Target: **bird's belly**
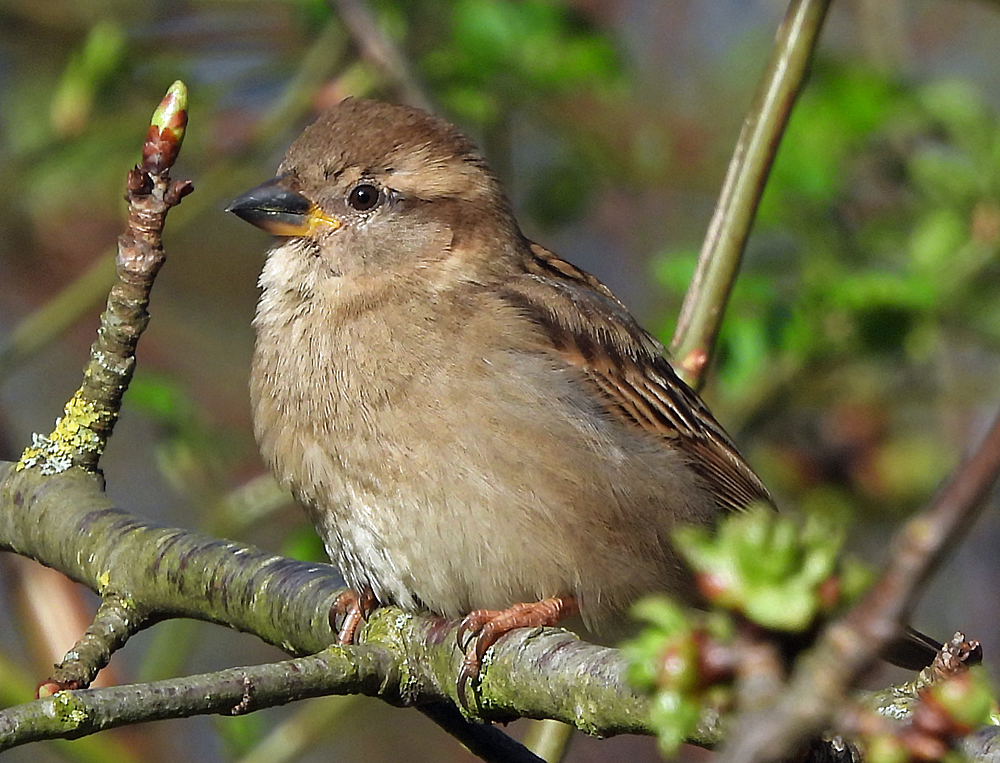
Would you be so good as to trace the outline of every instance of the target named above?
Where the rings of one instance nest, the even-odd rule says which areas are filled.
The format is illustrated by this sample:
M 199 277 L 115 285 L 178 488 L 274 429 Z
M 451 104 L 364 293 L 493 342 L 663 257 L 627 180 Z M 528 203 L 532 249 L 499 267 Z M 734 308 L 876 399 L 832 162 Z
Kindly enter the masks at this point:
M 414 611 L 428 610 L 452 618 L 478 608 L 497 609 L 553 596 L 576 595 L 588 623 L 598 625 L 619 615 L 638 595 L 651 590 L 682 590 L 690 584 L 669 547 L 670 516 L 665 503 L 683 504 L 683 492 L 668 484 L 657 485 L 668 494 L 624 490 L 615 480 L 638 481 L 641 474 L 602 466 L 603 454 L 588 465 L 552 458 L 540 460 L 538 445 L 518 437 L 540 438 L 525 424 L 500 436 L 482 436 L 474 443 L 463 437 L 461 424 L 453 421 L 448 428 L 426 431 L 420 449 L 405 447 L 383 430 L 377 436 L 328 439 L 303 444 L 299 485 L 311 485 L 310 492 L 299 490 L 332 559 L 352 587 L 370 586 L 379 601 Z M 565 437 L 548 442 L 551 449 L 573 450 Z M 664 464 L 640 464 L 643 474 Z M 341 443 L 335 451 L 328 445 L 332 440 Z M 407 433 L 401 443 L 414 442 Z
M 495 609 L 552 596 L 576 595 L 585 620 L 592 624 L 618 616 L 638 596 L 651 590 L 690 591 L 691 583 L 670 546 L 670 532 L 677 521 L 706 522 L 719 510 L 676 451 L 626 428 L 599 412 L 569 373 L 556 373 L 544 357 L 494 352 L 488 360 L 450 358 L 441 350 L 442 362 L 408 376 L 408 384 L 387 385 L 377 369 L 362 370 L 331 361 L 348 353 L 325 352 L 324 362 L 298 376 L 322 375 L 327 396 L 304 411 L 292 385 L 255 389 L 255 427 L 263 455 L 310 512 L 332 559 L 352 587 L 370 586 L 380 601 L 455 618 L 477 608 Z M 279 381 L 288 374 L 264 373 L 266 358 L 259 358 L 258 377 Z M 373 391 L 393 389 L 378 398 Z
M 449 468 L 424 469 L 415 457 L 401 464 L 384 448 L 375 446 L 377 466 L 366 457 L 357 458 L 358 441 L 351 449 L 356 460 L 342 453 L 333 459 L 319 447 L 312 448 L 313 469 L 328 469 L 323 495 L 303 496 L 332 559 L 352 587 L 370 586 L 378 599 L 414 611 L 427 609 L 452 618 L 477 608 L 503 608 L 514 603 L 574 592 L 573 575 L 554 538 L 548 541 L 548 553 L 538 542 L 523 542 L 518 536 L 521 532 L 477 491 L 469 491 L 463 479 L 464 466 L 452 462 Z

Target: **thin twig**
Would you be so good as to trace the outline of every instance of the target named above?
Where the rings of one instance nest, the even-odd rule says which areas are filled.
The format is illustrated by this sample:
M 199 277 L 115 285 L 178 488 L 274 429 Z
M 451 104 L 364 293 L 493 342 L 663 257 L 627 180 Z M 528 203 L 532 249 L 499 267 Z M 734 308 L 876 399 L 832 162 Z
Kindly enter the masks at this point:
M 1000 472 L 1000 417 L 999 413 L 982 443 L 948 481 L 926 509 L 909 521 L 897 537 L 896 550 L 878 581 L 854 609 L 826 630 L 813 652 L 803 658 L 782 695 L 770 706 L 741 716 L 735 722 L 719 763 L 761 763 L 785 759 L 806 740 L 828 730 L 848 691 L 864 675 L 887 644 L 899 634 L 924 585 L 954 545 L 972 525 Z
M 695 388 L 699 387 L 713 351 L 725 306 L 735 279 L 767 177 L 794 103 L 800 91 L 831 0 L 793 0 L 779 29 L 775 47 L 741 131 L 699 258 L 695 274 L 686 295 L 671 345 L 671 352 L 684 379 Z
M 89 687 L 101 669 L 107 666 L 113 653 L 144 627 L 146 622 L 142 608 L 134 600 L 117 596 L 109 596 L 103 599 L 91 624 L 62 661 L 55 669 L 49 681 L 43 683 L 38 690 L 38 697 L 49 696 L 59 690 Z
M 117 421 L 122 399 L 134 371 L 136 345 L 148 322 L 147 308 L 152 284 L 165 259 L 160 239 L 167 212 L 192 190 L 191 182 L 171 180 L 169 174 L 179 152 L 187 122 L 187 93 L 184 84 L 177 80 L 169 89 L 153 116 L 142 151 L 142 161 L 129 172 L 127 180 L 128 223 L 118 242 L 117 281 L 111 290 L 81 386 L 66 405 L 51 435 L 35 435 L 33 443 L 23 453 L 17 468 L 37 467 L 45 474 L 55 474 L 75 465 L 94 471 Z
M 71 739 L 109 729 L 141 722 L 213 713 L 235 715 L 284 704 L 291 700 L 326 695 L 345 685 L 367 694 L 376 694 L 395 662 L 384 650 L 370 647 L 344 648 L 335 647 L 318 654 L 291 660 L 155 682 L 96 689 L 65 691 L 0 712 L 0 751 L 42 739 L 60 738 Z
M 389 37 L 383 33 L 374 14 L 363 0 L 331 0 L 331 4 L 338 12 L 343 22 L 357 42 L 362 56 L 372 62 L 389 80 L 393 88 L 397 90 L 402 100 L 408 104 L 429 111 L 433 111 L 433 104 L 403 55 Z

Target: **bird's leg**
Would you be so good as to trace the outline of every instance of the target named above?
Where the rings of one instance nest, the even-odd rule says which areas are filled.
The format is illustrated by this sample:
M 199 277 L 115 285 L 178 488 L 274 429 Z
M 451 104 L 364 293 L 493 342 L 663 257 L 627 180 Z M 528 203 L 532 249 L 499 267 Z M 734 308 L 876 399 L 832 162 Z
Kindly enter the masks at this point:
M 366 620 L 370 614 L 379 604 L 370 586 L 364 586 L 360 592 L 348 588 L 337 597 L 331 607 L 330 616 L 331 627 L 338 632 L 338 643 L 342 645 L 350 645 L 354 643 L 356 632 L 361 622 Z M 338 631 L 336 623 L 338 617 L 343 617 L 343 621 Z
M 534 603 L 518 603 L 504 610 L 493 610 L 481 609 L 473 611 L 463 618 L 457 630 L 458 646 L 466 652 L 458 678 L 458 695 L 464 707 L 468 709 L 465 694 L 465 688 L 469 680 L 478 678 L 483 658 L 488 649 L 501 637 L 510 631 L 519 628 L 553 626 L 562 620 L 580 612 L 577 600 L 571 596 L 544 599 Z

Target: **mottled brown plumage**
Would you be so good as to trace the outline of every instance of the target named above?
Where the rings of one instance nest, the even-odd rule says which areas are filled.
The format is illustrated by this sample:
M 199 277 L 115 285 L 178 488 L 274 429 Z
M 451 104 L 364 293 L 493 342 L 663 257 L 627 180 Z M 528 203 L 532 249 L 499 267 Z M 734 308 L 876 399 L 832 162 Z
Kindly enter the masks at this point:
M 473 634 L 459 683 L 475 675 L 485 649 L 512 626 L 550 623 L 579 610 L 589 627 L 615 631 L 628 605 L 645 592 L 664 590 L 693 601 L 693 584 L 670 545 L 670 532 L 680 522 L 712 523 L 723 513 L 771 498 L 699 397 L 677 378 L 660 346 L 600 281 L 523 237 L 500 185 L 472 143 L 446 122 L 414 109 L 349 98 L 320 117 L 290 148 L 276 178 L 239 197 L 229 209 L 283 239 L 270 252 L 262 274 L 251 388 L 255 430 L 262 453 L 277 476 L 307 508 L 333 560 L 357 594 L 340 598 L 334 609 L 348 615 L 340 638 L 349 642 L 361 613 L 376 601 L 465 619 L 459 634 Z M 896 664 L 919 668 L 933 659 L 935 642 L 911 631 L 892 648 Z
M 670 545 L 670 531 L 679 522 L 712 523 L 721 513 L 770 497 L 698 396 L 678 379 L 657 343 L 601 282 L 522 236 L 500 185 L 472 144 L 449 124 L 417 110 L 350 98 L 325 113 L 292 145 L 274 180 L 242 196 L 231 209 L 283 238 L 271 251 L 264 269 L 251 385 L 256 433 L 265 459 L 310 512 L 334 562 L 357 590 L 371 589 L 378 601 L 452 617 L 552 597 L 575 601 L 588 625 L 599 629 L 615 624 L 638 595 L 660 589 L 693 599 L 692 584 Z

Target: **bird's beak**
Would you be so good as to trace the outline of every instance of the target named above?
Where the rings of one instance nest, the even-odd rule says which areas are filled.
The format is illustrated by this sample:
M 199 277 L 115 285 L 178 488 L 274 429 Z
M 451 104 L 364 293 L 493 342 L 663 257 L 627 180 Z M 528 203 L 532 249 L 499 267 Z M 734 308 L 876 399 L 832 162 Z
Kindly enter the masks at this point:
M 288 188 L 285 183 L 286 176 L 279 176 L 249 190 L 232 201 L 226 209 L 248 222 L 276 236 L 309 236 L 324 226 L 335 230 L 343 225 L 340 220 L 326 213 L 303 195 Z

